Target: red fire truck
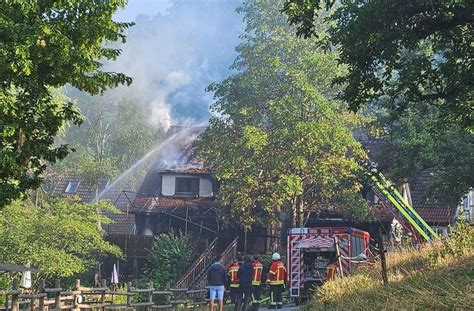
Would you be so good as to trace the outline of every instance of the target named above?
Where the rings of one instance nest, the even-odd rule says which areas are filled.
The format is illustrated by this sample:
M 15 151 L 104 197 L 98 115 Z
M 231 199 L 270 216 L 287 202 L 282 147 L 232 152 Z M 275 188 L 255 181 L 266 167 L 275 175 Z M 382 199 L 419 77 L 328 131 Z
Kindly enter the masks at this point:
M 318 227 L 314 228 L 291 228 L 288 233 L 287 252 L 288 281 L 290 292 L 290 296 L 295 298 L 298 301 L 306 298 L 310 291 L 314 286 L 322 283 L 326 278 L 327 269 L 329 265 L 335 266 L 339 274 L 343 276 L 351 273 L 352 269 L 362 259 L 367 258 L 367 253 L 370 237 L 369 233 L 354 228 L 346 227 Z

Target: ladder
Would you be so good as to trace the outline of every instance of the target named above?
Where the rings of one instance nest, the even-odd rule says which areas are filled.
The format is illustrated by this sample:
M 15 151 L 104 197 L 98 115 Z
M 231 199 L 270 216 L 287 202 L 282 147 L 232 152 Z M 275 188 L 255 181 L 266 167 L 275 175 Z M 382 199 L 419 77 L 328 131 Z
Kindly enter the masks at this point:
M 407 229 L 414 233 L 416 237 L 420 237 L 427 241 L 439 238 L 438 235 L 434 231 L 415 210 L 410 204 L 399 192 L 393 185 L 382 173 L 377 171 L 375 167 L 372 167 L 368 169 L 368 173 L 370 184 L 372 189 L 383 203 L 384 206 L 388 208 L 399 222 Z

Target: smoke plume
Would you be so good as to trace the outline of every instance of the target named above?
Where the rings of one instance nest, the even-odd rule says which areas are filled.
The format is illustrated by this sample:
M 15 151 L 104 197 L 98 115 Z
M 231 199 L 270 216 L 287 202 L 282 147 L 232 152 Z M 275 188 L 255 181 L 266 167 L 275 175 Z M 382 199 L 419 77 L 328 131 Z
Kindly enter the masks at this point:
M 134 80 L 130 87 L 121 87 L 109 91 L 106 95 L 118 99 L 126 97 L 139 102 L 146 109 L 150 124 L 167 128 L 173 123 L 180 124 L 185 120 L 193 122 L 205 122 L 209 117 L 209 106 L 213 95 L 205 92 L 205 87 L 211 83 L 222 80 L 230 73 L 229 68 L 236 56 L 235 47 L 239 42 L 239 35 L 243 29 L 242 17 L 234 11 L 241 1 L 235 0 L 173 0 L 167 12 L 152 16 L 138 15 L 135 21 L 136 25 L 127 31 L 127 43 L 121 46 L 123 53 L 116 61 L 106 64 L 105 70 L 120 72 L 130 75 Z

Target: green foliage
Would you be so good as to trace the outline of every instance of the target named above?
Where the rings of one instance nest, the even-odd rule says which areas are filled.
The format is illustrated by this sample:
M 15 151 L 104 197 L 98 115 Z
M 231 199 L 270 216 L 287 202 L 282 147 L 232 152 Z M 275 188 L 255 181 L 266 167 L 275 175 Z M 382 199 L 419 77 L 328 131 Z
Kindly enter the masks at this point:
M 385 130 L 377 135 L 385 140 L 386 144 L 384 144 L 380 154 L 374 154 L 374 159 L 389 170 L 392 178 L 400 180 L 408 179 L 413 181 L 424 169 L 430 169 L 433 175 L 429 182 L 427 195 L 439 201 L 456 205 L 461 197 L 474 185 L 474 177 L 471 171 L 474 166 L 474 133 L 469 133 L 459 126 L 453 125 L 440 129 L 438 108 L 420 105 L 417 109 L 413 107 L 407 108 L 406 112 L 395 121 L 385 114 L 379 114 L 377 118 L 377 127 Z
M 151 270 L 150 277 L 156 287 L 162 289 L 166 287 L 167 283 L 175 281 L 180 277 L 190 263 L 191 262 L 194 251 L 193 245 L 190 237 L 181 233 L 177 234 L 171 233 L 166 234 L 161 234 L 155 237 L 152 248 L 149 252 L 148 258 Z
M 473 60 L 472 3 L 466 0 L 456 1 L 443 1 L 435 3 L 428 1 L 411 1 L 405 6 L 396 1 L 341 1 L 339 5 L 334 5 L 335 1 L 288 0 L 282 10 L 288 15 L 290 23 L 298 26 L 297 34 L 307 37 L 316 34 L 315 17 L 322 14 L 323 4 L 326 10 L 335 6 L 334 12 L 330 12 L 328 18 L 333 24 L 327 32 L 330 46 L 337 46 L 340 51 L 340 62 L 349 66 L 348 74 L 338 80 L 345 86 L 341 95 L 354 111 L 383 95 L 389 98 L 389 108 L 399 113 L 410 104 L 426 103 L 440 107 L 439 118 L 446 124 L 458 124 L 463 128 L 472 131 L 474 114 L 472 77 L 473 73 Z
M 63 97 L 59 99 L 53 97 L 52 88 L 59 88 L 68 84 L 92 94 L 103 92 L 109 87 L 131 83 L 131 78 L 119 73 L 101 71 L 102 61 L 116 59 L 120 53 L 119 49 L 108 47 L 110 43 L 120 40 L 125 41 L 124 31 L 133 24 L 113 22 L 112 16 L 119 7 L 124 7 L 126 0 L 99 1 L 92 0 L 76 1 L 38 1 L 8 0 L 0 2 L 0 75 L 2 82 L 0 86 L 0 208 L 29 189 L 39 187 L 40 177 L 47 164 L 64 158 L 71 149 L 66 145 L 54 146 L 54 138 L 67 121 L 78 125 L 81 121 L 80 114 L 73 104 Z
M 218 199 L 221 204 L 220 214 L 233 223 L 237 221 L 247 229 L 256 223 L 265 225 L 277 219 L 283 206 L 291 205 L 294 223 L 300 222 L 304 212 L 331 205 L 347 211 L 347 206 L 359 211 L 364 211 L 365 203 L 361 200 L 345 200 L 344 197 L 354 198 L 360 186 L 356 178 L 360 168 L 356 161 L 364 157 L 364 153 L 352 135 L 352 128 L 360 124 L 360 119 L 348 113 L 344 104 L 334 100 L 335 89 L 330 82 L 346 70 L 337 65 L 337 53 L 324 53 L 317 48 L 316 41 L 297 38 L 293 35 L 293 30 L 279 14 L 275 0 L 246 1 L 239 10 L 244 16 L 247 26 L 245 33 L 241 36 L 244 42 L 237 47 L 239 54 L 233 66 L 237 73 L 220 83 L 212 84 L 208 89 L 214 92 L 216 101 L 211 108 L 216 114 L 209 122 L 209 127 L 201 137 L 198 147 L 201 154 L 211 167 L 217 167 L 216 175 L 220 182 Z
M 435 252 L 431 256 L 433 261 L 437 262 L 439 258 L 443 258 L 449 257 L 453 258 L 460 257 L 470 252 L 474 247 L 474 231 L 465 221 L 464 217 L 461 214 L 461 217 L 456 225 L 454 229 L 455 231 L 448 236 L 447 238 L 443 239 L 442 247 L 441 247 Z
M 84 204 L 74 200 L 56 200 L 49 203 L 45 202 L 43 206 L 36 207 L 26 201 L 16 200 L 0 211 L 0 262 L 24 265 L 28 264 L 40 270 L 36 277 L 54 278 L 59 277 L 68 277 L 78 273 L 84 272 L 98 264 L 102 256 L 109 254 L 121 256 L 121 252 L 117 247 L 110 244 L 104 240 L 105 233 L 103 229 L 98 226 L 99 222 L 107 224 L 111 221 L 107 217 L 96 214 L 96 210 L 119 212 L 104 200 L 94 204 Z

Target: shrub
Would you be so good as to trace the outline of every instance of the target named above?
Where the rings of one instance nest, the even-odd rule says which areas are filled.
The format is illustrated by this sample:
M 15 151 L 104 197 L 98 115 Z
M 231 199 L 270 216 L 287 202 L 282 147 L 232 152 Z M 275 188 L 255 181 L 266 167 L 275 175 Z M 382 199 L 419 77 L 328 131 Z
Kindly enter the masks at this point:
M 182 234 L 167 233 L 156 236 L 152 247 L 149 251 L 150 277 L 151 280 L 157 288 L 164 288 L 168 282 L 176 281 L 182 274 L 191 262 L 193 253 L 193 244 L 189 236 Z

